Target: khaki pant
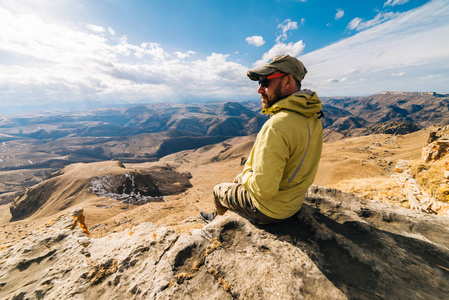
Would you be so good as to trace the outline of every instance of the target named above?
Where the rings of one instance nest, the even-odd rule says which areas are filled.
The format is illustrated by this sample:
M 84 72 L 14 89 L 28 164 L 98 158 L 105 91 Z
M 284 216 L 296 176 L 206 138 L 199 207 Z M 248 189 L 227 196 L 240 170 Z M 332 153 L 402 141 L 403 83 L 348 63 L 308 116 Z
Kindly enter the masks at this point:
M 254 204 L 254 201 L 241 183 L 242 175 L 241 173 L 235 178 L 233 183 L 221 183 L 216 185 L 213 190 L 215 205 L 218 214 L 221 215 L 225 213 L 229 209 L 230 209 L 249 219 L 255 224 L 263 224 L 274 223 L 284 221 L 281 219 L 275 219 L 265 215 L 258 210 Z

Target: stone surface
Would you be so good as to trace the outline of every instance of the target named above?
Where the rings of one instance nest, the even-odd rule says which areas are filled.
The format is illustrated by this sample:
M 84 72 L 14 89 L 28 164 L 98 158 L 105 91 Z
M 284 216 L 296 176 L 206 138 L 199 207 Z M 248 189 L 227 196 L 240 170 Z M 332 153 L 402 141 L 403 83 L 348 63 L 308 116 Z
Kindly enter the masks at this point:
M 449 147 L 449 140 L 445 139 L 440 139 L 429 144 L 422 149 L 422 160 L 427 163 L 428 162 L 437 160 L 448 153 Z
M 22 239 L 0 250 L 0 298 L 6 299 L 222 299 L 443 299 L 449 294 L 449 219 L 391 206 L 385 203 L 368 201 L 331 189 L 313 186 L 309 190 L 306 202 L 298 214 L 283 223 L 256 227 L 239 215 L 229 212 L 203 227 L 181 235 L 165 226 L 143 223 L 134 228 L 94 239 L 83 226 L 80 210 L 64 215 Z M 193 218 L 185 222 L 202 222 Z

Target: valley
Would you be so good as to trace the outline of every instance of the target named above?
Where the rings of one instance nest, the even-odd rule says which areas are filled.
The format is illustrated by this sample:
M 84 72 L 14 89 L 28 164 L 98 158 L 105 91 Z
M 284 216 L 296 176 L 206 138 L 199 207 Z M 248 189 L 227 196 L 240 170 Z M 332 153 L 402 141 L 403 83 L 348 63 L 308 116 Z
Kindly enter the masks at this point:
M 273 277 L 272 270 L 284 270 L 276 281 L 292 275 L 297 276 L 287 282 L 288 287 L 307 278 L 307 296 L 321 292 L 320 299 L 339 298 L 363 298 L 374 293 L 384 296 L 392 293 L 401 298 L 412 290 L 418 294 L 439 297 L 447 291 L 447 216 L 436 215 L 446 211 L 422 209 L 414 210 L 404 187 L 396 179 L 399 162 L 414 172 L 417 181 L 421 178 L 434 184 L 425 188 L 438 189 L 444 186 L 443 166 L 449 166 L 449 154 L 434 161 L 423 162 L 422 150 L 431 137 L 449 143 L 449 125 L 427 127 L 398 119 L 384 123 L 371 123 L 348 113 L 334 114 L 325 131 L 325 141 L 317 175 L 299 213 L 281 224 L 255 226 L 237 214 L 228 212 L 207 225 L 198 215 L 200 211 L 211 212 L 214 208 L 212 190 L 217 183 L 231 181 L 241 171 L 256 137 L 258 118 L 244 109 L 242 114 L 232 110 L 214 112 L 221 121 L 207 128 L 192 126 L 193 133 L 175 127 L 159 132 L 141 132 L 134 135 L 116 136 L 112 130 L 105 136 L 95 135 L 95 124 L 86 137 L 75 132 L 62 137 L 24 137 L 20 130 L 2 135 L 0 173 L 2 190 L 0 207 L 1 295 L 9 297 L 32 295 L 54 297 L 65 295 L 97 298 L 142 293 L 144 299 L 152 291 L 171 298 L 182 298 L 193 293 L 204 295 L 205 286 L 226 297 L 230 287 L 235 292 L 251 290 L 257 283 L 264 289 Z M 250 289 L 239 286 L 243 279 L 250 284 Z M 409 269 L 413 267 L 414 281 L 408 279 Z M 199 124 L 198 119 L 176 124 Z M 325 104 L 324 111 L 340 111 Z M 294 296 L 299 291 L 286 288 Z M 233 103 L 221 107 L 240 107 Z M 437 287 L 430 286 L 430 282 L 437 282 Z M 51 128 L 62 128 L 57 123 Z M 361 284 L 368 290 L 358 289 Z M 254 264 L 254 257 L 261 258 Z
M 196 215 L 200 210 L 212 210 L 211 190 L 218 182 L 231 181 L 242 169 L 242 163 L 249 153 L 258 131 L 267 118 L 258 113 L 258 102 L 226 103 L 176 105 L 172 104 L 162 104 L 70 114 L 12 117 L 5 117 L 0 120 L 0 198 L 1 209 L 0 218 L 3 230 L 1 241 L 17 239 L 25 230 L 29 232 L 60 212 L 79 204 L 86 208 L 87 224 L 96 228 L 93 233 L 101 234 L 103 228 L 130 226 L 146 221 L 162 224 L 174 223 Z M 398 161 L 419 159 L 430 131 L 440 127 L 425 127 L 433 122 L 444 127 L 449 121 L 442 116 L 447 110 L 447 97 L 426 93 L 422 95 L 414 93 L 402 94 L 384 93 L 360 99 L 324 99 L 325 144 L 317 176 L 314 184 L 338 189 L 371 199 L 389 202 L 399 206 L 409 207 L 402 191 L 391 176 Z M 163 201 L 157 201 L 144 206 L 114 200 L 107 196 L 94 195 L 83 187 L 78 186 L 55 192 L 54 199 L 71 197 L 66 204 L 50 205 L 51 209 L 37 208 L 39 212 L 27 214 L 24 222 L 19 219 L 11 223 L 10 201 L 25 193 L 26 189 L 57 175 L 50 175 L 67 166 L 80 163 L 84 165 L 82 174 L 93 173 L 89 180 L 99 175 L 89 171 L 97 169 L 99 164 L 115 165 L 119 160 L 125 169 L 147 172 L 152 169 L 163 168 L 172 170 L 173 174 L 190 174 L 187 185 L 191 187 L 163 197 Z M 382 122 L 376 115 L 382 112 L 386 102 L 409 111 L 409 115 L 390 115 L 389 122 Z M 76 198 L 80 190 L 85 190 L 87 203 Z M 78 179 L 75 171 L 72 181 L 81 180 L 83 186 L 88 186 L 87 179 Z M 416 105 L 420 105 L 422 115 L 418 118 Z M 436 114 L 427 111 L 436 107 L 441 108 Z M 422 104 L 431 102 L 427 107 Z
M 195 104 L 175 104 L 165 103 L 105 109 L 71 113 L 67 112 L 47 113 L 0 117 L 0 198 L 0 203 L 10 202 L 20 191 L 44 180 L 52 173 L 69 164 L 81 162 L 87 163 L 108 160 L 119 160 L 124 163 L 137 163 L 155 161 L 172 153 L 218 143 L 233 137 L 255 135 L 259 130 L 267 118 L 259 113 L 261 104 L 257 101 Z M 409 93 L 383 92 L 369 97 L 333 98 L 323 98 L 323 109 L 325 116 L 323 120 L 325 142 L 337 141 L 344 138 L 382 133 L 401 135 L 409 133 L 435 125 L 447 125 L 449 112 L 449 96 L 433 93 Z

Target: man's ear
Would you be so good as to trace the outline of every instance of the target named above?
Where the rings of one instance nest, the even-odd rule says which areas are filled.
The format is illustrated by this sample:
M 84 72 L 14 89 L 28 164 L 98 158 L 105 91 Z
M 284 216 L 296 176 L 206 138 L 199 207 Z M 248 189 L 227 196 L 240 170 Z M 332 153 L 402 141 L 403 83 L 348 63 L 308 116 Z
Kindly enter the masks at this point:
M 286 87 L 290 88 L 292 85 L 296 84 L 295 82 L 292 74 L 287 74 L 286 78 L 287 77 Z

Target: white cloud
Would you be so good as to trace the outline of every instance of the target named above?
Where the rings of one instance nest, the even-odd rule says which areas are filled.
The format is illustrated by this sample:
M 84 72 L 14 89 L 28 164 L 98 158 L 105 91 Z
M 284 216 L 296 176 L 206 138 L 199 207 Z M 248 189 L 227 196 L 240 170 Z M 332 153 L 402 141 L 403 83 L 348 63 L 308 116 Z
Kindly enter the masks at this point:
M 36 16 L 28 14 L 12 13 L 8 10 L 0 8 L 0 79 L 0 107 L 15 105 L 27 105 L 71 101 L 105 101 L 109 102 L 164 101 L 190 99 L 227 99 L 231 97 L 254 94 L 246 77 L 247 67 L 230 61 L 227 55 L 213 53 L 206 58 L 188 62 L 179 60 L 194 55 L 195 51 L 179 52 L 169 55 L 159 43 L 145 42 L 138 45 L 129 42 L 126 35 L 118 39 L 109 40 L 98 30 L 90 33 L 47 22 Z
M 444 75 L 441 74 L 433 74 L 429 75 L 421 78 L 425 79 L 429 79 L 441 77 Z
M 183 60 L 194 55 L 194 51 L 181 52 L 173 50 L 167 51 L 162 44 L 150 41 L 134 44 L 125 36 L 118 37 L 107 27 L 109 34 L 60 25 L 38 16 L 0 8 L 0 101 L 0 108 L 10 105 L 29 105 L 37 103 L 50 103 L 67 101 L 150 102 L 154 101 L 247 99 L 255 96 L 254 84 L 245 77 L 249 67 L 233 61 L 228 54 L 213 53 L 204 58 Z M 434 0 L 414 10 L 398 14 L 387 20 L 366 22 L 362 20 L 353 28 L 361 31 L 349 38 L 319 50 L 303 55 L 304 41 L 286 43 L 278 42 L 257 61 L 254 66 L 260 66 L 275 55 L 289 54 L 302 60 L 309 71 L 304 81 L 304 86 L 315 90 L 322 96 L 367 94 L 385 90 L 407 90 L 448 92 L 449 80 L 449 3 L 445 0 Z M 280 28 L 283 34 L 294 28 L 293 22 L 285 20 Z
M 258 47 L 264 45 L 265 43 L 265 42 L 262 36 L 250 36 L 252 37 L 247 37 L 246 40 L 248 43 L 254 45 Z
M 357 28 L 358 28 L 358 26 L 362 23 L 362 19 L 358 17 L 357 17 L 353 19 L 347 26 L 348 29 L 353 30 Z
M 254 67 L 259 67 L 263 65 L 270 59 L 277 55 L 281 55 L 286 54 L 296 57 L 297 57 L 303 52 L 305 45 L 304 45 L 302 40 L 299 41 L 295 43 L 293 43 L 283 44 L 285 43 L 278 43 L 271 48 L 268 52 L 264 53 L 261 60 L 257 61 L 254 65 Z
M 350 22 L 347 27 L 350 30 L 354 30 L 361 31 L 378 25 L 384 22 L 397 16 L 399 14 L 397 13 L 389 12 L 383 13 L 385 12 L 379 12 L 375 17 L 374 19 L 366 21 L 363 21 L 363 19 L 357 17 Z
M 114 34 L 116 33 L 114 29 L 110 27 L 107 28 L 108 32 L 112 35 L 116 35 Z
M 135 55 L 138 57 L 143 57 L 144 55 L 148 55 L 152 56 L 156 59 L 163 60 L 170 56 L 170 55 L 166 53 L 159 43 L 144 42 L 139 46 L 135 48 Z
M 398 14 L 394 18 L 373 27 L 360 32 L 351 37 L 324 48 L 304 55 L 300 57 L 309 71 L 304 82 L 305 87 L 313 88 L 323 95 L 355 95 L 375 93 L 382 90 L 434 91 L 446 94 L 449 83 L 449 37 L 449 3 L 444 0 L 434 0 L 413 10 Z M 433 74 L 443 74 L 443 76 L 430 79 L 426 77 Z
M 109 59 L 115 55 L 111 51 L 111 47 L 106 44 L 106 39 L 99 35 L 77 31 L 68 28 L 46 23 L 41 19 L 32 15 L 13 15 L 7 10 L 0 8 L 0 27 L 3 29 L 0 34 L 0 50 L 31 57 L 35 59 L 55 63 L 73 64 L 76 65 L 80 62 L 79 59 L 91 61 Z
M 183 59 L 188 58 L 192 55 L 196 54 L 196 52 L 192 51 L 187 51 L 186 53 L 178 52 L 173 53 L 180 59 Z
M 160 60 L 164 60 L 170 56 L 170 55 L 166 53 L 163 49 L 160 44 L 156 43 L 151 43 L 147 42 L 141 43 L 141 46 L 129 44 L 127 40 L 127 35 L 121 37 L 118 44 L 112 47 L 114 52 L 125 56 L 129 56 L 133 53 L 135 57 L 141 58 L 148 55 L 155 59 Z
M 410 1 L 408 0 L 388 0 L 384 3 L 384 7 L 387 6 L 393 6 L 405 4 L 406 3 Z
M 280 24 L 279 24 L 277 28 L 280 29 L 280 34 L 277 36 L 276 41 L 276 42 L 285 41 L 287 38 L 287 32 L 289 31 L 298 29 L 298 25 L 297 22 L 293 21 L 290 20 L 292 19 L 286 19 Z M 303 24 L 305 20 L 303 19 L 301 21 Z
M 87 28 L 92 31 L 98 33 L 102 33 L 106 31 L 103 27 L 97 25 L 91 24 L 86 24 L 86 28 Z
M 337 20 L 341 19 L 344 15 L 344 10 L 343 10 L 339 8 L 338 7 L 337 12 L 335 16 L 335 20 Z

